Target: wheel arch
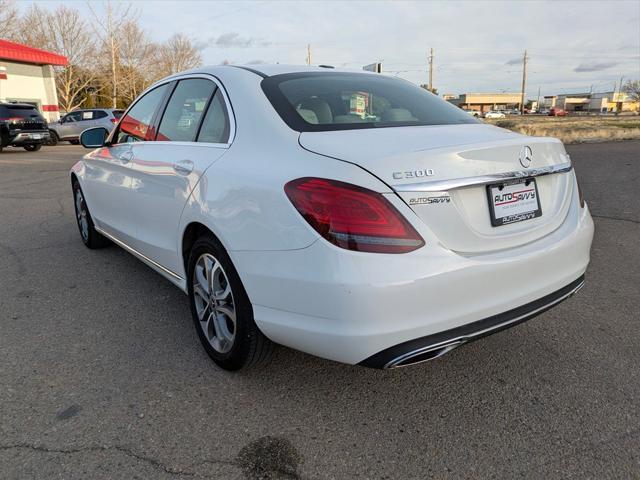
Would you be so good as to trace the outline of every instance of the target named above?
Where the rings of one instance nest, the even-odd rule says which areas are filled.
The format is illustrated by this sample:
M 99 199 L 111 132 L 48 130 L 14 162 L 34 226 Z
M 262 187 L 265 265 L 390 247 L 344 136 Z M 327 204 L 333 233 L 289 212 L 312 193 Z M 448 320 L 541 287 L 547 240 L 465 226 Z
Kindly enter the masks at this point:
M 228 252 L 228 251 L 224 246 L 219 237 L 209 227 L 202 223 L 197 221 L 193 221 L 187 224 L 182 234 L 181 243 L 181 252 L 184 270 L 186 275 L 188 275 L 188 268 L 189 254 L 193 246 L 197 239 L 203 236 L 208 235 L 212 237 L 218 243 Z

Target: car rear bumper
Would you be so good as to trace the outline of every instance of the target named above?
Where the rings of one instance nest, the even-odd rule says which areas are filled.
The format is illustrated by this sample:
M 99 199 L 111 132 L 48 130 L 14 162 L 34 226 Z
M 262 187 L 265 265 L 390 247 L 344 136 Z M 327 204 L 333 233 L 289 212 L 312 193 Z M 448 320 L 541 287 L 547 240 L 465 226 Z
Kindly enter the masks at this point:
M 14 136 L 9 142 L 10 145 L 17 146 L 40 144 L 45 143 L 48 139 L 49 135 L 48 131 L 34 131 L 32 132 L 22 132 Z
M 274 252 L 230 252 L 253 306 L 256 323 L 266 336 L 278 343 L 322 357 L 346 363 L 383 367 L 400 355 L 416 349 L 436 345 L 438 339 L 454 341 L 457 333 L 465 341 L 482 335 L 485 328 L 475 328 L 486 322 L 497 329 L 525 320 L 545 309 L 545 298 L 553 300 L 553 294 L 577 287 L 587 267 L 593 234 L 593 223 L 587 209 L 574 202 L 564 223 L 552 233 L 531 243 L 511 249 L 485 254 L 463 255 L 432 243 L 414 252 L 399 255 L 373 254 L 343 250 L 321 239 L 305 249 Z M 543 308 L 537 311 L 526 309 L 539 303 Z
M 493 316 L 439 333 L 416 339 L 388 348 L 362 361 L 360 365 L 372 368 L 394 368 L 419 363 L 437 358 L 457 347 L 511 327 L 524 322 L 536 316 L 553 307 L 574 294 L 584 286 L 584 274 L 577 279 L 559 290 L 527 304 Z

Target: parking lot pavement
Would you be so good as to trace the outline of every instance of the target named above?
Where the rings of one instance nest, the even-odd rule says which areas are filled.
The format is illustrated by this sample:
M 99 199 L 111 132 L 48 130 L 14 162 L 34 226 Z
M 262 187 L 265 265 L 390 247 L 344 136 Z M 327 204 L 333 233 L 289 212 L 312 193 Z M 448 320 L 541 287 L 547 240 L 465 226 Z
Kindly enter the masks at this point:
M 187 298 L 172 285 L 118 247 L 91 252 L 81 244 L 74 220 L 68 169 L 84 151 L 81 147 L 61 145 L 32 153 L 7 148 L 0 156 L 0 473 L 2 479 L 265 478 L 345 479 L 502 478 L 639 478 L 640 472 L 640 221 L 640 142 L 577 145 L 568 147 L 597 226 L 586 286 L 579 294 L 534 320 L 461 348 L 437 361 L 388 372 L 338 364 L 281 348 L 267 368 L 235 374 L 218 370 L 203 352 L 191 322 Z

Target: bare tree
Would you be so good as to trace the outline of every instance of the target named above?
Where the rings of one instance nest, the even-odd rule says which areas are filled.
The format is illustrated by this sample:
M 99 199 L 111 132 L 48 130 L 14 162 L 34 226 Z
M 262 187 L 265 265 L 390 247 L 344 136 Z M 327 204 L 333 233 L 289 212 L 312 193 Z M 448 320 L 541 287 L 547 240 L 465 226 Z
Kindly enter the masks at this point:
M 46 19 L 49 15 L 49 11 L 42 9 L 36 4 L 32 5 L 23 16 L 15 19 L 15 26 L 14 39 L 18 42 L 37 48 L 48 50 L 53 50 L 52 43 L 46 23 Z
M 93 38 L 86 24 L 82 19 L 78 11 L 61 5 L 48 18 L 48 24 L 54 43 L 53 50 L 67 57 L 69 64 L 59 72 L 56 78 L 58 89 L 59 102 L 63 109 L 69 111 L 80 106 L 86 95 L 88 87 L 92 86 L 96 77 L 96 65 L 97 61 L 96 48 Z
M 622 91 L 628 95 L 634 102 L 640 102 L 640 80 L 628 80 L 622 88 Z
M 86 2 L 93 15 L 96 25 L 94 28 L 96 34 L 100 39 L 104 48 L 108 53 L 110 61 L 110 75 L 112 107 L 116 109 L 117 105 L 118 85 L 120 81 L 118 74 L 121 40 L 120 36 L 124 25 L 131 21 L 135 21 L 137 14 L 130 15 L 131 5 L 118 4 L 115 8 L 110 0 L 106 0 L 103 5 L 103 14 L 99 15 L 93 8 L 90 2 Z
M 157 76 L 161 77 L 199 66 L 202 62 L 201 56 L 198 50 L 187 36 L 182 34 L 174 34 L 171 38 L 159 46 L 157 50 L 156 59 Z
M 0 38 L 14 39 L 17 32 L 18 12 L 14 0 L 0 0 Z
M 61 67 L 56 67 L 56 84 L 59 104 L 63 110 L 70 111 L 82 105 L 86 98 L 89 88 L 95 88 L 94 84 L 97 76 L 96 59 L 96 46 L 89 28 L 78 10 L 62 5 L 52 12 L 33 4 L 19 21 L 16 37 L 22 42 L 31 46 L 52 51 L 64 56 L 68 59 L 68 65 Z
M 145 31 L 134 21 L 129 21 L 122 26 L 120 38 L 120 48 L 119 52 L 122 88 L 120 90 L 120 95 L 126 103 L 132 102 L 138 95 L 143 90 L 154 80 L 154 73 L 153 62 L 149 60 L 154 57 L 157 47 L 154 43 L 150 41 Z

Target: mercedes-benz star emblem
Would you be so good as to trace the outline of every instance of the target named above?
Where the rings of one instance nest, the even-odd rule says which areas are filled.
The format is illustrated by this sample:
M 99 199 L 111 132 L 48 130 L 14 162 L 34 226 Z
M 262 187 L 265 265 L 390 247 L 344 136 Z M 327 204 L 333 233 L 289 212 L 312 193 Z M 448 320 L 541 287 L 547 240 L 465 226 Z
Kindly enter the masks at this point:
M 525 168 L 528 168 L 531 164 L 533 159 L 533 155 L 532 150 L 529 146 L 523 146 L 521 150 L 520 149 L 519 160 L 520 164 Z

